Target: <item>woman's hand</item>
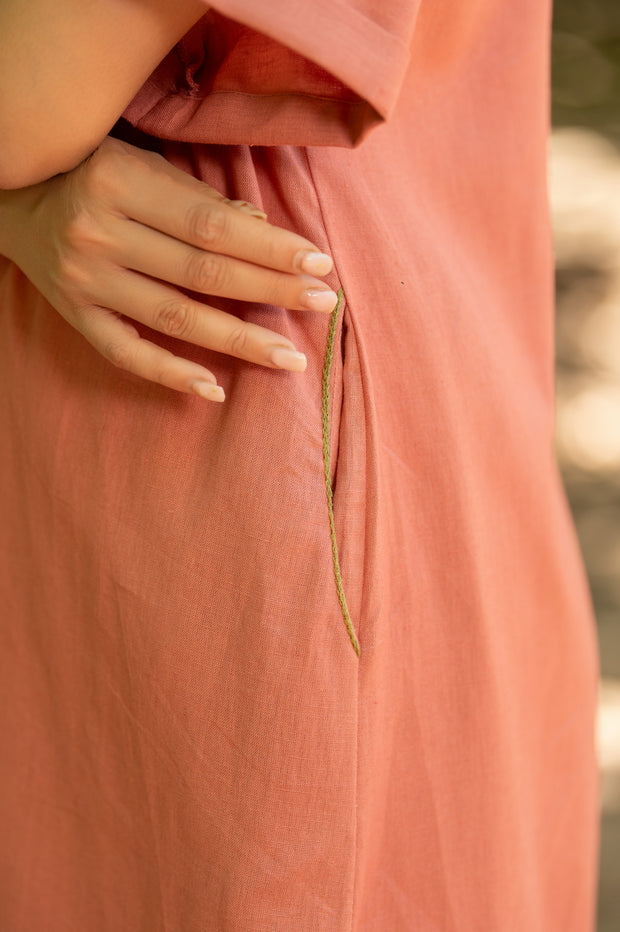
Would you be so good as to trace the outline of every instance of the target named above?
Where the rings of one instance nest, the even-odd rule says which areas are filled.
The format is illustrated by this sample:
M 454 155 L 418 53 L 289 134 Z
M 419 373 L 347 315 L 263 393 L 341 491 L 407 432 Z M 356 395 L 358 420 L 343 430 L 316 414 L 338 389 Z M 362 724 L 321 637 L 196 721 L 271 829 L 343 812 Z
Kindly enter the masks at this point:
M 0 250 L 14 261 L 60 314 L 115 366 L 182 392 L 192 392 L 213 400 L 224 400 L 212 372 L 140 337 L 128 317 L 162 333 L 269 367 L 303 371 L 307 362 L 286 337 L 187 297 L 179 288 L 250 302 L 264 302 L 293 309 L 331 312 L 338 298 L 318 277 L 329 273 L 333 262 L 305 238 L 268 224 L 257 208 L 231 201 L 156 155 L 108 137 L 92 156 L 74 170 L 31 187 L 0 193 Z

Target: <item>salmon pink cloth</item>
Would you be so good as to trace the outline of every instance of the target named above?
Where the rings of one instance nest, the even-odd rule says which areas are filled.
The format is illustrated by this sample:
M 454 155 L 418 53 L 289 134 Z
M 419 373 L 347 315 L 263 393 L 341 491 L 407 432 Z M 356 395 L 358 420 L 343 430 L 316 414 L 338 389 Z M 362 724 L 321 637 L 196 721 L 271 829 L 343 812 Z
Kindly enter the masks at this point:
M 220 406 L 148 383 L 112 367 L 55 312 L 8 260 L 0 261 L 1 383 L 0 928 L 5 932 L 591 932 L 599 829 L 594 724 L 598 666 L 594 623 L 583 569 L 553 453 L 554 400 L 552 266 L 545 185 L 549 10 L 546 2 L 415 0 L 217 0 L 132 100 L 117 133 L 136 132 L 177 165 L 229 195 L 263 206 L 271 222 L 300 232 L 335 258 L 330 283 L 344 295 L 333 317 L 223 300 L 220 306 L 287 336 L 309 357 L 305 374 L 271 370 L 150 332 L 150 338 L 212 368 L 228 397 Z

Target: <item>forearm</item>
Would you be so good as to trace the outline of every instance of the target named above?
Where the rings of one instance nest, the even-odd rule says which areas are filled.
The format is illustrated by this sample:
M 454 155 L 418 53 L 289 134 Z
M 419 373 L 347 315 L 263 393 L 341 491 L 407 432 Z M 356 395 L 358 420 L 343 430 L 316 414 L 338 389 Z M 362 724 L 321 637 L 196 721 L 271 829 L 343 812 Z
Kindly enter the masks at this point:
M 31 185 L 77 166 L 102 141 L 151 71 L 208 7 L 198 0 L 17 0 L 0 0 L 0 35 L 2 39 L 0 63 L 0 188 L 11 189 Z

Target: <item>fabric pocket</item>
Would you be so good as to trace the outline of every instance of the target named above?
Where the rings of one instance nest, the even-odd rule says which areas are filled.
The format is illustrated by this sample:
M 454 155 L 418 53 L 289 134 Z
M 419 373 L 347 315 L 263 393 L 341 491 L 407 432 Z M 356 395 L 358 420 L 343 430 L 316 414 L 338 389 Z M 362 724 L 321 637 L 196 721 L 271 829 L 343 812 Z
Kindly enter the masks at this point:
M 326 493 L 326 502 L 331 541 L 335 585 L 344 623 L 353 648 L 359 658 L 360 646 L 350 613 L 345 593 L 340 557 L 336 518 L 334 508 L 334 493 L 337 476 L 338 459 L 340 450 L 340 433 L 344 383 L 345 360 L 344 293 L 341 287 L 338 293 L 338 302 L 331 316 L 326 341 L 322 379 L 322 438 L 324 477 Z

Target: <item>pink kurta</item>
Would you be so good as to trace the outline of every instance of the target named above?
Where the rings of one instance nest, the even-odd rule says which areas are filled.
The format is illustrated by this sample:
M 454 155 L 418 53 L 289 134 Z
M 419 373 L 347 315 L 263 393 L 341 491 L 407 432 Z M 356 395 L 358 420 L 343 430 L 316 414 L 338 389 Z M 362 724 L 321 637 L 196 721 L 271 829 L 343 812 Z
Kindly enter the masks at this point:
M 329 282 L 345 295 L 334 317 L 221 300 L 221 306 L 290 337 L 309 359 L 305 374 L 276 371 L 150 333 L 151 338 L 208 365 L 227 392 L 222 406 L 168 390 L 115 369 L 54 311 L 10 262 L 0 259 L 0 508 L 0 850 L 0 929 L 4 932 L 589 932 L 593 929 L 597 831 L 597 780 L 593 738 L 597 667 L 595 633 L 585 578 L 552 450 L 554 410 L 552 268 L 545 184 L 549 10 L 542 0 L 423 0 L 419 12 L 415 0 L 220 0 L 156 72 L 125 113 L 176 164 L 228 194 L 263 206 L 271 221 L 306 235 L 336 260 Z

